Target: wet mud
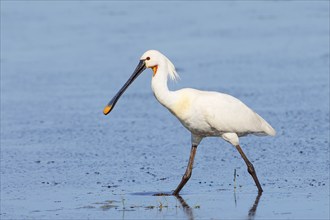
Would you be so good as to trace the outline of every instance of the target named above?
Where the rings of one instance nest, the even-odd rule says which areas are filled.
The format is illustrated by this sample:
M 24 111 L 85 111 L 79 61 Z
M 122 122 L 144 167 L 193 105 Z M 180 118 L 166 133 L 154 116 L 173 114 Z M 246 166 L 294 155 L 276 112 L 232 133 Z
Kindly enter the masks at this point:
M 0 219 L 268 219 L 329 219 L 329 1 L 219 2 L 175 2 L 146 2 L 68 1 L 1 1 L 1 182 Z M 277 131 L 277 137 L 241 137 L 240 145 L 254 166 L 265 193 L 260 195 L 238 152 L 226 142 L 218 138 L 204 139 L 198 149 L 191 178 L 178 196 L 169 196 L 179 183 L 186 167 L 190 149 L 190 134 L 174 117 L 154 99 L 150 86 L 151 71 L 145 71 L 130 87 L 108 116 L 102 115 L 103 108 L 129 76 L 142 53 L 149 49 L 158 49 L 168 56 L 177 68 L 181 81 L 170 84 L 171 89 L 189 87 L 228 93 L 240 99 L 268 121 Z

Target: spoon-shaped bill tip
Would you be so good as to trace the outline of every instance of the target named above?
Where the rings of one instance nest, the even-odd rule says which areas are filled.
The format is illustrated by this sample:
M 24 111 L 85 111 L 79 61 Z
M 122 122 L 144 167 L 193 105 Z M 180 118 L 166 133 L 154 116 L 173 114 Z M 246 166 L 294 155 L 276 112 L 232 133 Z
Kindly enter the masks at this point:
M 146 69 L 145 61 L 141 59 L 135 70 L 131 76 L 123 86 L 111 100 L 104 109 L 103 111 L 104 115 L 107 115 L 114 107 L 121 96 L 131 83 Z
M 112 105 L 108 105 L 104 108 L 103 112 L 105 116 L 106 115 L 112 110 Z

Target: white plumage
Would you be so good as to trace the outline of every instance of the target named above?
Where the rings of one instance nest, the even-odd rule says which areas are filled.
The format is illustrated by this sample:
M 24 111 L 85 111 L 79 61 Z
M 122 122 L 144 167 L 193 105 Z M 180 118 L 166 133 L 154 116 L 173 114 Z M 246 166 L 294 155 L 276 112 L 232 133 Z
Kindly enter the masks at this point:
M 204 91 L 188 88 L 175 91 L 169 91 L 167 83 L 168 78 L 175 80 L 179 78 L 174 66 L 169 59 L 158 51 L 154 50 L 149 50 L 142 55 L 140 62 L 133 74 L 118 93 L 109 103 L 104 110 L 104 114 L 108 114 L 126 89 L 139 74 L 146 68 L 151 68 L 153 71 L 151 86 L 156 99 L 174 115 L 179 119 L 179 120 L 191 133 L 192 148 L 188 165 L 186 172 L 177 188 L 172 194 L 177 195 L 191 176 L 192 168 L 197 147 L 203 138 L 211 136 L 218 136 L 235 146 L 246 163 L 249 172 L 253 178 L 257 186 L 260 194 L 262 192 L 262 188 L 256 175 L 253 165 L 247 158 L 239 145 L 239 137 L 245 136 L 249 134 L 260 135 L 269 135 L 274 136 L 276 132 L 264 119 L 235 97 L 221 93 L 208 91 Z
M 159 52 L 154 50 L 149 50 L 140 58 L 153 57 L 148 61 L 155 61 L 151 63 L 146 62 L 147 67 L 153 67 L 157 62 L 157 70 L 152 79 L 152 89 L 157 100 L 179 119 L 182 124 L 193 134 L 193 139 L 198 140 L 208 136 L 218 136 L 223 138 L 227 141 L 234 145 L 239 144 L 238 137 L 244 136 L 249 134 L 262 135 L 269 135 L 274 136 L 276 132 L 266 121 L 235 97 L 221 93 L 208 91 L 204 91 L 188 88 L 175 91 L 169 91 L 167 84 L 168 75 L 172 79 L 179 78 L 176 72 L 173 64 L 163 55 Z M 199 141 L 193 144 L 199 144 Z

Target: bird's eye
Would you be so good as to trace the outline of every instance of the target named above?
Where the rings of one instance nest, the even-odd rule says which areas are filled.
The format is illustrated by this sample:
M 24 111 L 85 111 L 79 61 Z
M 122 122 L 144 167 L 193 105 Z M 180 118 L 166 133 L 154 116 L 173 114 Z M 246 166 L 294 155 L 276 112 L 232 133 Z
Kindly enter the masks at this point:
M 147 57 L 146 60 L 150 60 L 150 57 Z

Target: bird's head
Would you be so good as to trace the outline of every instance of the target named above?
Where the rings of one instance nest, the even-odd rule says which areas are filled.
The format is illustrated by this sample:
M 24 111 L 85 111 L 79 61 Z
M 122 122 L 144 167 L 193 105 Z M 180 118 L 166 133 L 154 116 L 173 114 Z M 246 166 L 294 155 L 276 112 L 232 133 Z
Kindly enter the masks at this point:
M 151 68 L 153 71 L 155 76 L 156 72 L 157 74 L 158 65 L 164 61 L 164 55 L 159 52 L 160 51 L 152 50 L 147 50 L 141 57 L 140 59 L 142 62 L 143 60 L 146 67 L 147 68 Z
M 103 113 L 106 115 L 111 111 L 120 97 L 132 82 L 147 68 L 151 68 L 153 71 L 153 75 L 154 77 L 158 73 L 158 69 L 161 65 L 164 71 L 161 72 L 164 74 L 168 74 L 171 79 L 175 80 L 179 78 L 178 74 L 176 73 L 174 65 L 171 62 L 167 57 L 158 51 L 156 50 L 148 50 L 141 56 L 140 61 L 137 66 L 133 73 L 126 83 L 124 85 L 113 98 L 104 109 Z
M 154 77 L 157 73 L 158 67 L 161 66 L 163 67 L 166 72 L 165 73 L 166 75 L 167 73 L 172 80 L 176 80 L 179 78 L 178 74 L 177 74 L 174 66 L 170 60 L 164 55 L 158 51 L 156 50 L 148 50 L 141 56 L 140 61 L 144 61 L 146 68 L 151 68 L 153 71 L 153 75 Z

